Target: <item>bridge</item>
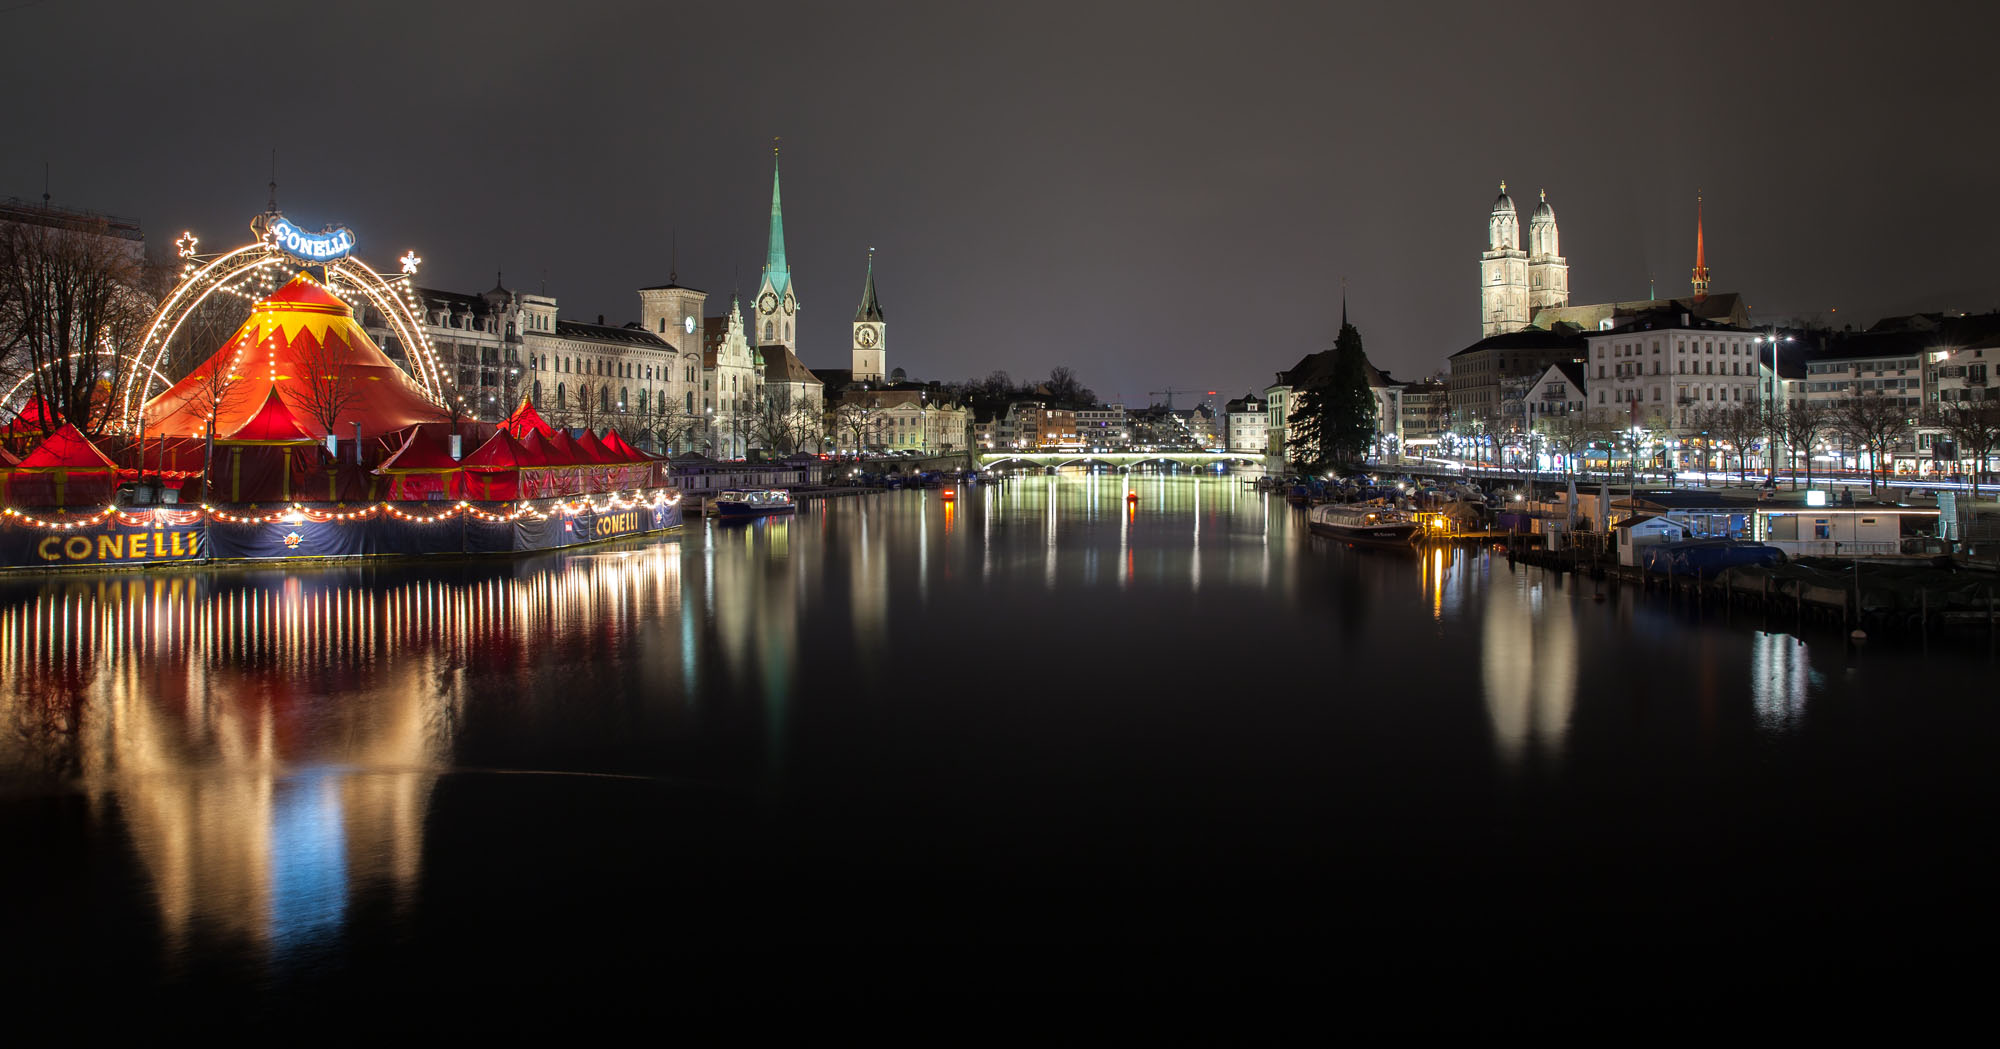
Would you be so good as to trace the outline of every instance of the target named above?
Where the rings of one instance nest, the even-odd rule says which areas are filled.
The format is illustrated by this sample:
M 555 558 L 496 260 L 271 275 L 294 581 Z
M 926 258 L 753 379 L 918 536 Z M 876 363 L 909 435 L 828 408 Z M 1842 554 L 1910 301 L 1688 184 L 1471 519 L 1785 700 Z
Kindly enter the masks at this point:
M 978 465 L 981 470 L 1009 467 L 1028 466 L 1036 467 L 1105 466 L 1120 470 L 1128 470 L 1146 463 L 1168 463 L 1192 470 L 1228 463 L 1262 467 L 1264 460 L 1262 455 L 1242 452 L 1174 451 L 1127 452 L 989 452 L 978 455 Z

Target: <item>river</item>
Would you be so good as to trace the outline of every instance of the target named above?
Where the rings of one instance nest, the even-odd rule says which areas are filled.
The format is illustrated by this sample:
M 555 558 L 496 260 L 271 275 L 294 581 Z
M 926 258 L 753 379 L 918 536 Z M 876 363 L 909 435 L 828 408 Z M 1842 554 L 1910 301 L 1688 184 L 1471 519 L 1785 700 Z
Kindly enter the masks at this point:
M 1364 551 L 1310 538 L 1301 514 L 1227 476 L 1137 476 L 1064 474 L 941 496 L 912 490 L 811 503 L 794 518 L 745 525 L 692 521 L 681 535 L 515 560 L 0 579 L 0 803 L 9 987 L 109 1004 L 134 996 L 185 1020 L 217 1005 L 273 1024 L 382 1001 L 504 1022 L 524 1002 L 574 1001 L 722 1020 L 784 1000 L 841 1014 L 989 1007 L 1175 1022 L 1189 1012 L 1255 1026 L 1323 1016 L 1328 994 L 1351 1003 L 1334 1028 L 1367 1018 L 1496 1026 L 1573 1022 L 1609 1008 L 1675 1016 L 1736 1002 L 1775 1008 L 1831 990 L 1957 980 L 1961 953 L 1990 940 L 1996 710 L 1986 641 L 1852 647 L 1836 634 L 1794 636 L 1752 618 L 1523 568 L 1482 550 Z

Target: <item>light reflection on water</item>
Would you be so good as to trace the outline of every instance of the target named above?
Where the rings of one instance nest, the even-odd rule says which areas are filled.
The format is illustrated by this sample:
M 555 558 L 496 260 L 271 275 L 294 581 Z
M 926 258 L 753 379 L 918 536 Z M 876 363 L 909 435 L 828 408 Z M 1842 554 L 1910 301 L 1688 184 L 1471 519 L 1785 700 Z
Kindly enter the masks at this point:
M 90 801 L 96 832 L 128 839 L 144 868 L 169 952 L 200 937 L 247 944 L 277 955 L 338 936 L 365 898 L 407 915 L 426 876 L 426 825 L 441 778 L 501 770 L 701 778 L 783 810 L 829 782 L 848 790 L 877 771 L 843 759 L 851 749 L 913 747 L 941 730 L 1008 740 L 1002 718 L 1026 694 L 1063 697 L 1065 719 L 1032 722 L 1023 738 L 1058 742 L 1106 696 L 1134 719 L 1126 694 L 1177 696 L 1155 722 L 1118 735 L 1121 760 L 1156 744 L 1193 768 L 1244 761 L 1237 785 L 1268 774 L 1252 747 L 1221 749 L 1234 708 L 1261 725 L 1267 700 L 1301 704 L 1311 724 L 1274 724 L 1285 751 L 1312 739 L 1307 769 L 1396 758 L 1426 788 L 1456 776 L 1484 791 L 1529 767 L 1556 776 L 1575 751 L 1652 746 L 1621 730 L 1591 737 L 1587 723 L 1622 725 L 1635 650 L 1665 647 L 1638 690 L 1706 702 L 1649 713 L 1648 733 L 1727 732 L 1736 691 L 1761 732 L 1797 732 L 1830 682 L 1816 667 L 1843 654 L 1784 635 L 1675 619 L 1676 611 L 1632 600 L 1595 602 L 1588 590 L 1478 550 L 1358 551 L 1308 537 L 1300 513 L 1230 477 L 1025 476 L 1002 487 L 867 495 L 807 504 L 793 517 L 741 524 L 694 520 L 684 536 L 516 561 L 11 580 L 0 584 L 0 697 L 10 730 L 0 744 L 0 782 L 19 792 L 75 791 Z M 880 697 L 924 697 L 912 715 Z M 1438 741 L 1462 736 L 1479 741 L 1472 753 Z

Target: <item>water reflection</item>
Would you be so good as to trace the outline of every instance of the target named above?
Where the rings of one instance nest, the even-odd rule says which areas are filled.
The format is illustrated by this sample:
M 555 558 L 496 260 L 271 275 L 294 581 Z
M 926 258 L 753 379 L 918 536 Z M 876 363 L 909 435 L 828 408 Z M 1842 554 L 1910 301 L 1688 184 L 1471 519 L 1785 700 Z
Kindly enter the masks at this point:
M 685 537 L 507 562 L 0 580 L 0 788 L 87 799 L 93 835 L 129 845 L 170 953 L 226 941 L 273 959 L 350 935 L 357 923 L 444 905 L 424 884 L 456 858 L 444 830 L 489 817 L 508 834 L 527 779 L 597 777 L 695 788 L 694 814 L 717 796 L 764 805 L 758 829 L 807 827 L 808 852 L 885 885 L 909 873 L 871 867 L 878 846 L 954 834 L 968 865 L 1053 842 L 1101 842 L 1106 826 L 1135 837 L 1132 854 L 1189 847 L 1188 810 L 1243 838 L 1244 852 L 1319 863 L 1291 852 L 1338 810 L 1366 814 L 1384 798 L 1476 798 L 1464 811 L 1483 815 L 1500 773 L 1541 766 L 1616 778 L 1628 765 L 1671 776 L 1682 767 L 1672 742 L 1695 724 L 1712 761 L 1757 750 L 1718 745 L 1746 727 L 1782 740 L 1804 735 L 1809 693 L 1855 698 L 1859 685 L 1819 679 L 1796 638 L 1674 618 L 1651 605 L 1601 602 L 1483 550 L 1367 551 L 1309 538 L 1300 513 L 1231 477 L 1098 474 L 1024 477 L 999 486 L 859 495 L 806 505 L 790 520 L 691 523 Z M 627 801 L 605 823 L 637 839 L 677 834 L 683 824 Z M 1628 689 L 1635 648 L 1668 647 Z M 567 819 L 575 798 L 543 802 Z
M 1576 697 L 1577 652 L 1574 613 L 1568 592 L 1550 590 L 1556 577 L 1536 572 L 1520 572 L 1487 581 L 1481 651 L 1482 678 L 1498 756 L 1507 764 L 1518 764 L 1532 753 L 1560 759 Z
M 38 587 L 10 587 L 0 611 L 0 663 L 8 686 L 0 696 L 11 731 L 0 744 L 0 777 L 33 790 L 74 784 L 100 820 L 119 824 L 145 867 L 170 951 L 202 936 L 259 945 L 280 954 L 336 934 L 359 893 L 409 907 L 422 872 L 422 833 L 432 786 L 449 765 L 453 742 L 468 709 L 467 671 L 528 673 L 580 626 L 615 645 L 641 620 L 673 614 L 679 606 L 680 560 L 673 545 L 524 563 L 521 573 L 452 581 L 427 576 L 380 585 L 389 575 L 368 569 L 63 579 Z

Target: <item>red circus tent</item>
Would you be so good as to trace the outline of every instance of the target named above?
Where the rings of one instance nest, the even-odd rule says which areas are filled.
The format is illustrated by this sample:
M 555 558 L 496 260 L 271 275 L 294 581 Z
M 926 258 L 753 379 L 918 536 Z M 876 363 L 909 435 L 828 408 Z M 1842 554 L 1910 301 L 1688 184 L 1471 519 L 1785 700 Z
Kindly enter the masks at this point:
M 530 399 L 525 396 L 519 406 L 505 419 L 499 425 L 510 432 L 518 439 L 524 439 L 531 434 L 539 434 L 546 438 L 553 433 L 553 428 L 543 419 L 532 405 Z
M 72 425 L 65 423 L 10 469 L 7 497 L 10 502 L 31 506 L 108 505 L 112 500 L 117 478 L 118 466 Z
M 449 449 L 438 437 L 429 434 L 426 428 L 416 428 L 411 430 L 403 445 L 374 471 L 392 478 L 388 498 L 399 500 L 429 499 L 434 493 L 450 498 L 458 497 L 462 479 L 461 463 L 451 457 Z
M 602 439 L 603 445 L 609 450 L 629 462 L 650 462 L 652 457 L 640 451 L 625 441 L 614 429 L 609 429 Z
M 608 448 L 589 429 L 585 429 L 580 437 L 574 441 L 585 461 L 600 464 L 622 464 L 630 462 Z
M 445 409 L 432 401 L 407 374 L 378 349 L 354 319 L 351 308 L 302 271 L 283 287 L 252 307 L 251 315 L 224 345 L 177 383 L 148 402 L 143 409 L 149 435 L 188 436 L 203 434 L 215 396 L 203 388 L 206 378 L 219 368 L 230 379 L 229 393 L 215 413 L 215 433 L 235 433 L 263 409 L 275 392 L 312 439 L 326 435 L 313 404 L 336 407 L 334 432 L 343 439 L 352 440 L 357 422 L 364 439 L 449 417 Z
M 512 500 L 520 497 L 520 470 L 525 466 L 537 465 L 510 432 L 502 428 L 477 449 L 460 460 L 459 465 L 465 472 L 465 497 L 483 500 Z
M 548 442 L 551 465 L 580 465 L 590 463 L 594 461 L 578 447 L 577 443 L 566 431 L 557 430 L 548 435 Z
M 314 436 L 283 401 L 276 387 L 269 389 L 260 407 L 231 431 L 216 440 L 212 474 L 207 478 L 210 497 L 236 502 L 282 499 L 288 500 L 294 497 L 294 478 L 319 465 Z
M 9 423 L 4 432 L 9 434 L 42 433 L 45 422 L 60 422 L 60 416 L 43 399 L 36 397 L 27 402 Z

